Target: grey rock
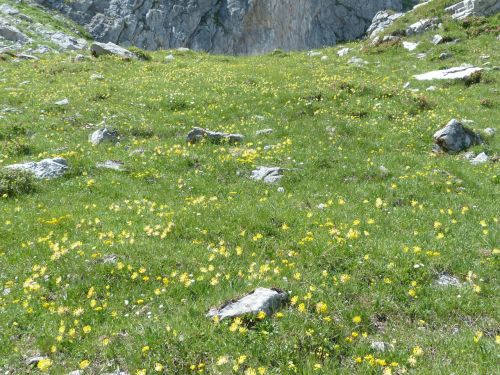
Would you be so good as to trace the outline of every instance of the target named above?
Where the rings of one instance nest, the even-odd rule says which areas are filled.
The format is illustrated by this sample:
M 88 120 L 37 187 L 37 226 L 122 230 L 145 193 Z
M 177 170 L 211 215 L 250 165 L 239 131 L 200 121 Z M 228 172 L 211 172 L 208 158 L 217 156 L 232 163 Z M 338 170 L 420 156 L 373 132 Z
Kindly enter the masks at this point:
M 97 168 L 104 169 L 108 169 L 118 171 L 125 171 L 124 164 L 123 162 L 119 161 L 108 160 L 102 163 L 97 163 L 96 166 Z
M 5 24 L 0 24 L 0 37 L 13 42 L 26 43 L 30 41 L 30 39 L 23 33 L 20 30 L 13 26 Z
M 312 57 L 316 57 L 321 55 L 321 52 L 315 51 L 309 51 L 307 54 L 307 56 Z
M 484 129 L 484 132 L 487 136 L 492 137 L 496 134 L 496 129 L 494 128 L 489 128 L 491 127 Z
M 101 74 L 97 74 L 95 73 L 90 76 L 91 81 L 92 80 L 96 80 L 100 81 L 104 80 L 104 76 Z
M 83 372 L 79 370 L 75 370 L 70 372 L 69 371 L 68 375 L 82 375 L 83 373 Z
M 0 5 L 0 13 L 2 13 L 6 15 L 11 15 L 9 16 L 17 15 L 20 13 L 17 9 L 13 7 L 8 4 L 4 4 Z
M 351 57 L 353 58 L 349 59 L 348 63 L 352 65 L 360 66 L 367 65 L 368 63 L 368 62 L 358 57 Z
M 51 179 L 59 177 L 63 175 L 67 171 L 68 167 L 66 160 L 62 158 L 55 158 L 51 159 L 44 159 L 38 162 L 29 162 L 17 164 L 9 165 L 4 168 L 15 170 L 22 170 L 32 172 L 36 178 L 43 179 Z
M 79 62 L 87 60 L 90 58 L 89 56 L 81 54 L 78 54 L 72 58 L 72 61 L 75 62 Z
M 167 61 L 173 61 L 175 59 L 174 55 L 170 54 L 166 56 L 165 59 Z
M 429 19 L 424 19 L 417 22 L 409 26 L 406 30 L 406 35 L 411 36 L 421 34 L 428 30 L 432 29 L 437 27 L 438 23 L 438 19 L 436 18 L 433 18 Z
M 418 75 L 415 75 L 414 78 L 420 81 L 431 80 L 440 80 L 459 79 L 463 79 L 470 78 L 474 74 L 482 71 L 482 68 L 475 67 L 471 65 L 464 65 L 464 66 L 449 68 L 449 69 L 433 71 Z
M 417 42 L 415 42 L 403 41 L 403 47 L 409 51 L 413 51 L 414 50 L 418 47 L 419 43 Z
M 471 160 L 471 164 L 476 165 L 487 163 L 489 160 L 489 159 L 488 155 L 484 152 L 482 152 L 473 159 Z
M 39 362 L 45 359 L 47 359 L 47 357 L 41 356 L 34 356 L 26 358 L 25 362 L 27 366 L 31 366 L 35 367 Z
M 105 43 L 94 42 L 91 46 L 91 52 L 93 56 L 98 57 L 105 55 L 113 55 L 121 57 L 125 59 L 137 59 L 136 55 L 128 50 L 115 44 L 111 42 Z
M 188 133 L 187 138 L 187 142 L 192 143 L 196 143 L 204 139 L 208 139 L 210 141 L 214 143 L 219 143 L 223 141 L 231 143 L 243 142 L 244 136 L 240 134 L 233 134 L 220 132 L 216 132 L 201 128 L 195 127 Z
M 448 275 L 449 274 L 443 274 L 436 280 L 436 284 L 440 286 L 461 286 L 461 285 L 460 281 L 456 277 Z
M 270 128 L 268 129 L 263 129 L 256 131 L 256 135 L 265 135 L 272 134 L 274 130 Z
M 39 45 L 34 49 L 30 50 L 29 53 L 44 54 L 51 52 L 51 48 L 45 45 Z
M 252 171 L 251 179 L 261 181 L 268 183 L 275 183 L 279 181 L 283 177 L 284 169 L 277 167 L 268 167 L 260 166 Z
M 393 0 L 299 0 L 140 0 L 81 0 L 77 1 L 57 0 L 35 0 L 41 4 L 60 11 L 85 27 L 96 40 L 103 42 L 111 42 L 127 46 L 132 44 L 148 50 L 165 49 L 173 49 L 181 47 L 223 54 L 254 54 L 270 52 L 278 48 L 285 50 L 305 50 L 333 45 L 340 41 L 352 40 L 363 36 L 377 12 L 386 9 L 392 9 L 398 12 L 412 7 L 417 1 Z
M 447 52 L 444 52 L 440 54 L 439 57 L 440 60 L 444 60 L 449 58 L 452 57 L 452 54 Z
M 379 341 L 375 341 L 371 343 L 370 346 L 373 350 L 380 352 L 384 352 L 388 350 L 393 350 L 394 348 L 395 347 L 391 344 L 385 342 Z
M 61 48 L 65 50 L 82 50 L 87 48 L 87 42 L 83 39 L 78 39 L 70 36 L 62 32 L 57 32 L 52 34 L 50 38 L 51 42 L 55 43 Z
M 437 90 L 436 86 L 430 86 L 425 90 L 428 91 L 435 91 Z
M 436 45 L 443 43 L 444 39 L 441 35 L 437 34 L 433 36 L 432 41 L 433 44 Z
M 425 59 L 427 57 L 427 53 L 418 53 L 416 56 L 417 59 Z
M 20 54 L 16 54 L 16 59 L 21 60 L 32 60 L 36 61 L 39 60 L 38 57 L 31 55 L 22 53 Z
M 214 308 L 209 311 L 207 315 L 209 318 L 217 317 L 221 320 L 228 318 L 232 318 L 248 314 L 256 314 L 262 311 L 267 315 L 271 315 L 278 310 L 287 302 L 289 297 L 287 293 L 278 289 L 258 288 L 256 290 L 235 301 L 231 301 L 218 308 Z
M 93 145 L 97 145 L 104 142 L 111 142 L 115 143 L 118 142 L 118 134 L 117 132 L 113 130 L 109 130 L 108 128 L 103 128 L 98 130 L 97 130 L 90 135 L 89 138 L 89 142 L 93 144 Z
M 66 97 L 65 99 L 60 100 L 54 103 L 56 105 L 61 106 L 65 106 L 69 105 L 69 101 Z
M 435 133 L 433 137 L 435 143 L 439 149 L 445 152 L 452 153 L 463 151 L 472 146 L 477 145 L 482 143 L 481 137 L 469 129 L 463 126 L 460 122 L 453 118 L 446 126 Z
M 467 17 L 472 15 L 479 16 L 487 16 L 492 15 L 500 11 L 500 2 L 497 0 L 465 0 L 457 3 L 445 9 L 448 13 L 452 14 L 452 17 L 456 19 L 463 19 Z
M 404 13 L 392 13 L 385 11 L 380 11 L 376 14 L 372 20 L 372 22 L 367 31 L 367 35 L 371 38 L 375 37 L 382 32 L 388 27 L 394 23 L 397 19 L 404 15 Z
M 339 57 L 343 57 L 347 55 L 351 50 L 350 48 L 343 48 L 338 51 L 337 50 L 337 54 Z

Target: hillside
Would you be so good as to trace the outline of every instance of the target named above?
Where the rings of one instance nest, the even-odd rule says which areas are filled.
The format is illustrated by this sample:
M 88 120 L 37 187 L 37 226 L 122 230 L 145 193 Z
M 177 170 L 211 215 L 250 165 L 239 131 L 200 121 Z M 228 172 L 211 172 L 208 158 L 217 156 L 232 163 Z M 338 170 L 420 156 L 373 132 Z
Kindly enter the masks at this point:
M 405 15 L 378 35 L 378 42 L 369 39 L 309 52 L 276 51 L 260 56 L 236 57 L 181 50 L 149 52 L 132 49 L 144 59 L 123 59 L 112 56 L 91 57 L 89 51 L 35 54 L 37 59 L 24 59 L 16 52 L 0 52 L 0 373 L 7 374 L 265 374 L 493 374 L 497 367 L 500 338 L 498 306 L 500 173 L 499 97 L 500 15 L 455 20 L 443 9 L 454 1 L 434 0 Z M 224 320 L 205 316 L 210 310 L 260 288 L 278 288 L 288 300 L 272 310 Z M 458 153 L 433 152 L 433 134 L 455 118 L 482 138 L 482 143 Z M 5 166 L 50 158 L 64 158 L 60 178 L 40 179 Z M 412 76 L 467 64 L 483 69 L 467 79 L 419 81 Z M 194 127 L 244 135 L 243 141 L 213 143 L 207 138 L 189 144 L 185 139 Z M 252 180 L 252 173 L 258 166 L 281 167 L 274 183 Z M 430 17 L 439 17 L 432 29 L 410 36 L 404 34 L 409 25 Z M 106 126 L 109 142 L 92 145 L 88 137 Z M 77 36 L 75 24 L 63 23 L 63 32 Z M 488 156 L 486 162 L 470 163 L 482 151 Z M 431 42 L 437 33 L 444 38 L 438 45 Z M 410 52 L 407 43 L 420 43 Z

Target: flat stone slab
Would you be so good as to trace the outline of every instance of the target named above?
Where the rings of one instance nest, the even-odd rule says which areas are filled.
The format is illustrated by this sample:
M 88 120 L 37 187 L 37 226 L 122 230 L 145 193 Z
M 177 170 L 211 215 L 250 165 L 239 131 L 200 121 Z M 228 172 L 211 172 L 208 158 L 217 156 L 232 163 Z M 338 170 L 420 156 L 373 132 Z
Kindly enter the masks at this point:
M 415 75 L 414 78 L 420 81 L 433 80 L 463 79 L 468 78 L 474 73 L 482 71 L 482 68 L 475 67 L 471 65 L 464 65 L 466 66 L 455 67 L 443 70 L 433 71 L 418 75 Z
M 231 143 L 243 142 L 244 136 L 240 134 L 235 134 L 219 132 L 212 131 L 198 127 L 195 127 L 188 133 L 186 141 L 190 143 L 195 143 L 199 142 L 204 139 L 208 139 L 210 141 L 214 143 L 219 143 L 225 141 Z
M 438 279 L 436 282 L 437 285 L 442 286 L 455 286 L 457 287 L 462 285 L 458 279 L 457 277 L 451 276 L 447 274 L 442 274 Z
M 5 167 L 8 169 L 17 170 L 22 170 L 32 172 L 36 178 L 45 179 L 51 179 L 59 177 L 63 175 L 67 171 L 68 167 L 66 160 L 61 158 L 55 158 L 53 159 L 44 159 L 38 162 L 30 162 L 10 165 Z
M 96 166 L 97 168 L 104 169 L 108 169 L 118 171 L 125 171 L 124 163 L 120 161 L 106 160 L 108 161 L 106 161 L 102 163 L 97 163 Z
M 279 167 L 268 167 L 260 166 L 252 171 L 251 179 L 259 181 L 263 181 L 267 183 L 275 183 L 279 181 L 283 177 L 284 169 Z
M 248 314 L 257 314 L 262 311 L 267 315 L 271 315 L 282 307 L 288 300 L 288 294 L 281 290 L 273 288 L 274 289 L 263 288 L 259 287 L 259 288 L 239 299 L 234 301 L 230 301 L 218 308 L 213 308 L 207 313 L 207 317 L 213 318 L 216 317 L 222 320 L 228 318 L 232 318 Z
M 96 57 L 107 55 L 113 55 L 121 57 L 127 59 L 139 59 L 136 55 L 128 50 L 115 44 L 111 42 L 105 43 L 94 42 L 91 46 L 91 53 Z

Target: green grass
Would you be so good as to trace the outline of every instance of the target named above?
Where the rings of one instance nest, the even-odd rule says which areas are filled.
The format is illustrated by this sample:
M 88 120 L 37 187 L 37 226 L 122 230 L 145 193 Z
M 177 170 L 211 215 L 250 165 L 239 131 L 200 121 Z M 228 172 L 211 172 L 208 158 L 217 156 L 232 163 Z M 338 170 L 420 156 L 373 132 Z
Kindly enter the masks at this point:
M 463 82 L 414 82 L 411 75 L 463 63 L 482 64 L 481 54 L 489 55 L 490 66 L 500 65 L 500 53 L 494 33 L 485 32 L 452 45 L 422 44 L 416 52 L 430 50 L 427 59 L 419 60 L 397 45 L 359 51 L 364 42 L 351 43 L 351 55 L 339 59 L 334 48 L 322 50 L 328 61 L 307 57 L 305 52 L 248 57 L 211 56 L 201 53 L 173 51 L 175 61 L 163 63 L 166 52 L 152 52 L 152 60 L 127 62 L 107 57 L 72 64 L 69 55 L 44 57 L 35 62 L 0 62 L 0 108 L 17 108 L 0 119 L 0 166 L 59 155 L 67 159 L 71 170 L 61 179 L 37 182 L 35 192 L 0 198 L 0 371 L 15 374 L 40 372 L 24 366 L 24 358 L 38 353 L 52 360 L 48 373 L 66 374 L 89 361 L 85 374 L 99 374 L 120 369 L 131 374 L 154 373 L 158 363 L 167 374 L 252 374 L 261 367 L 269 374 L 378 374 L 384 372 L 416 374 L 494 374 L 498 358 L 499 163 L 473 166 L 460 155 L 432 155 L 432 134 L 453 118 L 473 120 L 476 131 L 498 126 L 498 71 L 484 71 L 481 82 L 467 87 Z M 208 309 L 260 286 L 288 290 L 294 301 L 277 315 L 246 322 L 242 332 L 229 330 L 233 322 L 216 324 L 204 316 Z M 241 145 L 185 144 L 185 136 L 193 126 L 245 134 L 247 140 Z M 256 165 L 279 166 L 291 169 L 278 185 L 266 185 L 247 178 Z M 118 145 L 91 146 L 87 138 L 103 119 L 123 137 Z M 95 164 L 108 159 L 124 161 L 127 173 L 96 169 Z M 443 272 L 457 277 L 465 284 L 461 288 L 435 286 L 435 281 Z M 498 135 L 473 150 L 498 156 L 500 143 Z M 394 344 L 394 350 L 378 353 L 369 347 L 374 340 Z M 364 68 L 346 64 L 352 54 L 371 62 Z M 445 26 L 464 36 L 465 28 L 447 19 Z M 434 58 L 447 49 L 455 55 L 445 62 Z M 257 129 L 274 128 L 272 135 L 255 136 Z M 53 103 L 67 97 L 71 103 L 62 109 Z M 421 92 L 414 93 L 401 87 L 408 81 Z M 89 79 L 95 73 L 104 75 L 103 81 Z M 139 148 L 145 149 L 145 154 L 129 154 Z M 380 171 L 381 164 L 389 170 L 388 176 Z M 433 32 L 415 39 L 428 40 Z M 265 145 L 280 145 L 266 152 Z M 436 91 L 424 90 L 434 84 Z

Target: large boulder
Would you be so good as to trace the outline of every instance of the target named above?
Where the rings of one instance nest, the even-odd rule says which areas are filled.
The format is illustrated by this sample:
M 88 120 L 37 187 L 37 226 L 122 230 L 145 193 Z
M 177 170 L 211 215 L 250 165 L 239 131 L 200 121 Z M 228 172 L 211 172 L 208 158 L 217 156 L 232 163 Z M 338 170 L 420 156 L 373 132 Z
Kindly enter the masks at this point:
M 263 311 L 266 315 L 271 315 L 286 303 L 289 298 L 287 293 L 279 289 L 257 288 L 257 289 L 237 300 L 226 303 L 218 308 L 213 308 L 208 312 L 207 316 L 211 318 L 217 317 L 220 320 L 241 316 L 247 314 L 256 314 Z
M 477 145 L 482 143 L 481 137 L 455 119 L 452 119 L 446 126 L 435 133 L 433 137 L 435 143 L 438 151 L 442 151 L 450 153 L 457 153 L 465 150 L 472 146 Z
M 66 160 L 62 158 L 54 158 L 52 159 L 45 159 L 38 162 L 30 162 L 10 165 L 6 166 L 7 169 L 20 170 L 28 171 L 33 173 L 36 178 L 45 179 L 51 179 L 59 177 L 63 175 L 67 171 L 68 167 Z
M 470 78 L 475 74 L 482 71 L 482 68 L 475 67 L 471 65 L 464 65 L 464 66 L 449 68 L 449 69 L 433 71 L 422 74 L 416 75 L 415 74 L 414 78 L 420 81 L 433 80 L 439 80 L 462 79 L 466 79 Z
M 244 136 L 240 134 L 235 134 L 219 132 L 212 131 L 198 127 L 195 127 L 188 133 L 187 138 L 187 142 L 192 143 L 196 143 L 204 139 L 206 139 L 214 143 L 219 143 L 224 141 L 230 143 L 243 142 Z
M 182 47 L 222 54 L 256 54 L 269 52 L 279 48 L 285 50 L 307 50 L 333 45 L 340 41 L 356 39 L 364 35 L 377 11 L 389 9 L 399 12 L 410 8 L 417 0 L 255 0 L 163 0 L 159 1 L 83 0 L 74 1 L 62 0 L 35 0 L 41 4 L 58 10 L 84 26 L 97 41 L 110 42 L 126 46 L 133 44 L 144 49 L 151 50 L 162 49 L 166 50 Z
M 91 52 L 93 56 L 97 57 L 105 55 L 114 55 L 126 59 L 138 59 L 137 55 L 124 48 L 117 45 L 111 42 L 105 43 L 94 42 L 91 46 Z
M 421 34 L 428 30 L 433 29 L 437 27 L 439 21 L 438 18 L 432 18 L 428 19 L 424 19 L 410 25 L 406 30 L 406 35 L 411 36 Z
M 446 7 L 446 11 L 451 14 L 453 18 L 458 19 L 463 19 L 467 17 L 472 15 L 481 16 L 488 16 L 500 12 L 500 1 L 496 0 L 465 0 L 457 3 L 447 8 Z

